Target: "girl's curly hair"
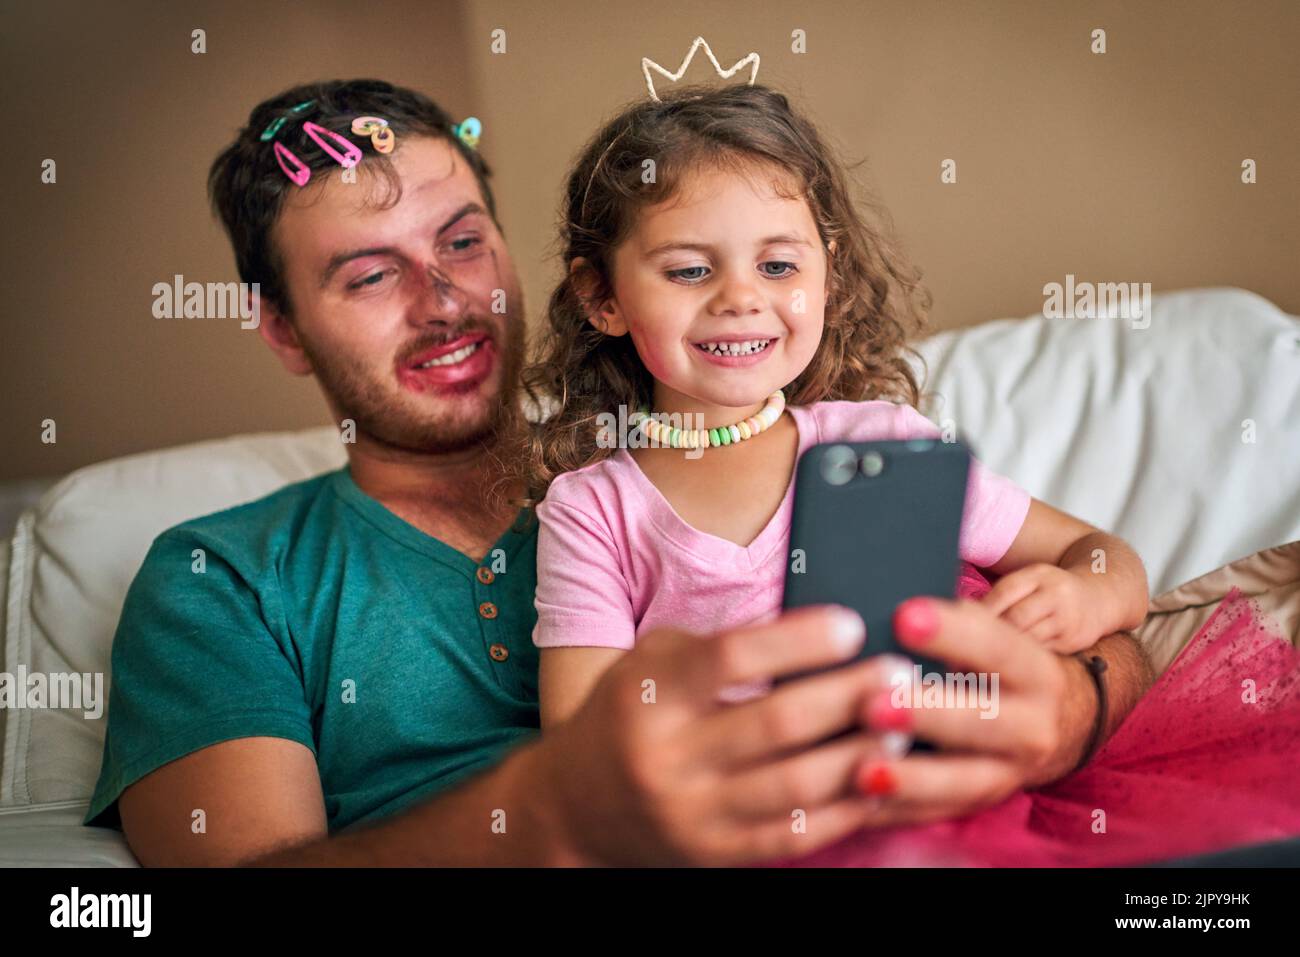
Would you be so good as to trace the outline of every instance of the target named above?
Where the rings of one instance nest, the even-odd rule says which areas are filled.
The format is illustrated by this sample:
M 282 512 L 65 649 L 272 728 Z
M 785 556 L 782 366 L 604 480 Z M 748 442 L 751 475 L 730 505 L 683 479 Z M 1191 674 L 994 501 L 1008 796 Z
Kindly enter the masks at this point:
M 674 198 L 691 171 L 713 166 L 745 173 L 766 169 L 798 184 L 798 197 L 807 201 L 829 259 L 824 334 L 812 362 L 785 390 L 790 404 L 885 398 L 917 406 L 921 392 L 906 353 L 920 358 L 906 343 L 924 327 L 932 298 L 892 235 L 892 224 L 882 206 L 868 196 L 861 213 L 851 197 L 847 172 L 809 121 L 794 111 L 783 94 L 761 85 L 677 89 L 657 101 L 642 100 L 624 109 L 588 142 L 568 177 L 560 239 L 565 276 L 551 295 L 542 332 L 523 374 L 523 390 L 550 416 L 520 434 L 518 446 L 507 457 L 509 484 L 528 489 L 526 504 L 538 502 L 556 475 L 584 467 L 613 453 L 598 443 L 598 416 L 625 406 L 632 411 L 651 402 L 653 381 L 638 356 L 630 336 L 608 336 L 591 325 L 584 303 L 599 302 L 611 295 L 613 252 L 632 229 L 638 209 Z M 568 269 L 576 259 L 585 260 L 585 288 Z M 642 177 L 650 158 L 655 174 L 647 184 Z

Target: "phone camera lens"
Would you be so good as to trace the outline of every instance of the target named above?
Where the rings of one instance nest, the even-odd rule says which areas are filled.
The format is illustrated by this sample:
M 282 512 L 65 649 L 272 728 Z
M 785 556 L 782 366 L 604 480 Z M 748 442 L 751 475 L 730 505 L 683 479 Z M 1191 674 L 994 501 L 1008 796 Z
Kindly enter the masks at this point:
M 856 455 L 851 447 L 844 445 L 835 445 L 826 450 L 821 461 L 821 473 L 824 480 L 829 484 L 835 486 L 841 486 L 848 483 L 853 477 L 856 471 L 857 465 Z
M 871 478 L 878 476 L 884 468 L 884 462 L 883 458 L 879 452 L 869 451 L 863 455 L 860 467 L 864 476 Z

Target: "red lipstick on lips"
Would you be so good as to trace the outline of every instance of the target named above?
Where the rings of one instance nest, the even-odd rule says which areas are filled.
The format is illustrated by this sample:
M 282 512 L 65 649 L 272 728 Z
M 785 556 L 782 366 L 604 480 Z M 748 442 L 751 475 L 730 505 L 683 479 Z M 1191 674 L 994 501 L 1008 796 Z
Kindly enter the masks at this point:
M 484 332 L 473 332 L 441 345 L 422 351 L 399 369 L 398 376 L 403 385 L 416 391 L 424 391 L 452 385 L 463 387 L 484 380 L 491 371 L 495 362 L 495 346 L 490 336 Z M 466 358 L 454 363 L 420 368 L 426 362 L 449 355 L 470 345 L 477 345 L 476 349 Z

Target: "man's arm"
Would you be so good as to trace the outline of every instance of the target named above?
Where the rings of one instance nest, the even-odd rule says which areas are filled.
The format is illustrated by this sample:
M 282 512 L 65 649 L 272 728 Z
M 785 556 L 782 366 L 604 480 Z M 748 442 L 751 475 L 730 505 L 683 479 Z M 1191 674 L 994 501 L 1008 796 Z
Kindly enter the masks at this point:
M 254 866 L 314 867 L 319 866 L 552 866 L 583 863 L 561 822 L 564 812 L 548 785 L 551 777 L 544 765 L 546 758 L 540 741 L 517 748 L 502 763 L 443 795 L 420 804 L 388 820 L 257 857 L 245 862 Z
M 536 746 L 521 747 L 503 763 L 461 787 L 383 822 L 330 837 L 315 760 L 309 749 L 285 739 L 260 737 L 234 740 L 207 747 L 158 769 L 123 792 L 119 806 L 127 840 L 139 861 L 146 866 L 402 866 L 541 865 L 567 862 L 562 830 L 547 818 L 556 802 L 538 790 L 548 781 L 537 766 Z M 194 809 L 204 812 L 204 829 L 197 833 L 192 826 Z M 504 819 L 492 815 L 498 808 L 506 814 Z
M 260 561 L 228 546 L 239 534 L 216 534 L 202 521 L 169 529 L 155 539 L 127 593 L 112 648 L 112 674 L 103 765 L 91 807 L 99 817 L 114 801 L 133 852 L 146 864 L 229 864 L 284 843 L 297 843 L 325 833 L 325 811 L 313 750 L 312 716 L 294 660 L 299 656 L 284 628 L 271 628 L 261 614 L 273 585 L 259 578 Z
M 119 804 L 126 838 L 138 860 L 146 866 L 239 866 L 533 865 L 565 862 L 558 829 L 545 817 L 554 802 L 537 790 L 547 779 L 535 768 L 535 747 L 522 748 L 500 765 L 463 786 L 382 823 L 330 837 L 316 764 L 309 748 L 284 739 L 261 737 L 229 741 L 208 747 L 157 769 L 123 792 Z M 493 809 L 505 810 L 504 830 L 493 830 Z M 199 832 L 193 827 L 195 809 L 204 812 L 204 828 Z
M 1146 652 L 1129 632 L 1117 632 L 1100 639 L 1087 654 L 1102 657 L 1107 666 L 1102 678 L 1106 685 L 1107 701 L 1107 719 L 1100 738 L 1102 743 L 1112 736 L 1154 682 L 1154 673 Z M 1095 725 L 1099 700 L 1093 680 L 1080 660 L 1073 656 L 1061 656 L 1061 663 L 1070 675 L 1061 713 L 1061 729 L 1058 752 L 1054 761 L 1040 774 L 1025 783 L 1030 787 L 1045 785 L 1070 773 L 1082 757 Z
M 118 800 L 123 830 L 133 853 L 144 866 L 233 866 L 283 847 L 310 842 L 326 836 L 326 815 L 317 767 L 311 750 L 298 742 L 272 737 L 248 737 L 210 745 L 160 767 L 124 790 Z
M 706 641 L 686 632 L 662 631 L 647 635 L 605 672 L 577 713 L 540 739 L 513 752 L 494 768 L 385 821 L 327 836 L 319 781 L 309 748 L 266 736 L 209 746 L 163 766 L 126 789 L 119 802 L 128 841 L 143 863 L 171 865 L 356 865 L 737 864 L 812 852 L 863 825 L 872 805 L 849 788 L 854 766 L 866 756 L 884 752 L 879 737 L 860 728 L 860 713 L 867 698 L 888 688 L 889 661 L 866 661 L 783 685 L 767 697 L 721 710 L 715 704 L 722 689 L 752 681 L 825 668 L 856 656 L 864 638 L 861 618 L 844 610 L 804 609 L 768 623 L 732 630 Z M 192 810 L 206 810 L 206 834 L 192 833 Z M 791 828 L 791 811 L 805 809 L 807 828 Z M 647 701 L 643 686 L 648 677 L 657 683 L 656 701 Z

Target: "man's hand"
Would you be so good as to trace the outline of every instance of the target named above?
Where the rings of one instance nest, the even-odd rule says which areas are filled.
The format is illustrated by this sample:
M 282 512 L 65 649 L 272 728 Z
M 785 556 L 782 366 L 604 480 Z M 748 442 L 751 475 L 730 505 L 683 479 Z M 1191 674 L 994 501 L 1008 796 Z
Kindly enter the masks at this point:
M 1082 755 L 1096 717 L 1096 693 L 1080 660 L 1052 652 L 977 602 L 923 598 L 903 603 L 895 616 L 895 629 L 900 641 L 917 652 L 946 662 L 954 672 L 975 672 L 998 677 L 997 715 L 990 719 L 970 703 L 940 702 L 933 707 L 894 708 L 890 695 L 878 695 L 867 707 L 867 724 L 880 730 L 904 730 L 939 746 L 939 752 L 910 754 L 901 760 L 870 760 L 859 769 L 859 787 L 881 799 L 869 822 L 874 826 L 920 823 L 964 815 L 1001 801 L 1017 790 L 1044 785 L 1070 772 Z M 1131 636 L 1116 634 L 1094 646 L 1118 666 L 1106 674 L 1113 694 L 1107 732 L 1118 726 L 1151 681 L 1149 669 Z
M 888 689 L 892 672 L 910 665 L 905 659 L 878 658 L 784 684 L 762 698 L 733 705 L 718 704 L 718 693 L 727 687 L 840 663 L 856 654 L 864 640 L 861 619 L 850 611 L 823 608 L 794 611 L 775 621 L 706 638 L 665 630 L 649 634 L 609 668 L 575 715 L 545 735 L 534 753 L 555 813 L 551 820 L 572 852 L 569 863 L 727 865 L 809 853 L 867 823 L 873 803 L 853 790 L 854 770 L 865 757 L 899 755 L 908 745 L 904 735 L 876 735 L 861 728 L 860 717 L 868 697 Z

